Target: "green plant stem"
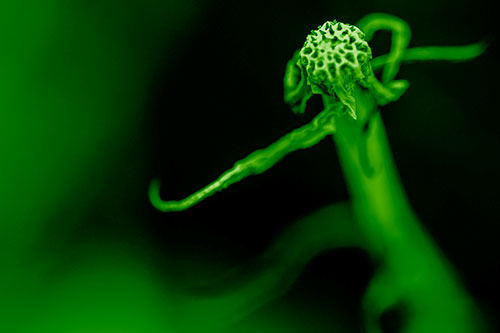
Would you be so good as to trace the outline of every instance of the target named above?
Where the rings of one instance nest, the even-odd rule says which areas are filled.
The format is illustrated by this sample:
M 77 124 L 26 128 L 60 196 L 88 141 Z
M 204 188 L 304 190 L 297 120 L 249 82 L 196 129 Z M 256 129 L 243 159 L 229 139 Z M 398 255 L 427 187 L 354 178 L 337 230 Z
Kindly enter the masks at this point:
M 479 332 L 477 316 L 472 302 L 464 291 L 444 257 L 421 227 L 407 199 L 394 163 L 382 121 L 379 113 L 373 116 L 376 106 L 375 101 L 369 92 L 360 88 L 355 91 L 359 121 L 348 117 L 337 118 L 337 131 L 334 138 L 352 202 L 355 218 L 371 252 L 382 264 L 379 271 L 371 283 L 365 295 L 364 302 L 368 332 L 380 332 L 378 321 L 382 313 L 397 305 L 406 305 L 411 314 L 404 332 Z M 329 98 L 323 98 L 326 106 L 330 103 Z M 368 129 L 362 125 L 369 121 Z

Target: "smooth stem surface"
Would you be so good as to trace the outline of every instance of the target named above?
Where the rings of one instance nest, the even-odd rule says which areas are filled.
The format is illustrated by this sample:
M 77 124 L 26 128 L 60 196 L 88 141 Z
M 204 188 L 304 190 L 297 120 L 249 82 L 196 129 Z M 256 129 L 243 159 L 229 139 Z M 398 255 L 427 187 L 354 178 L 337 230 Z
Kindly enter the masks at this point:
M 352 202 L 355 216 L 359 224 L 359 228 L 366 238 L 371 254 L 381 261 L 380 270 L 371 282 L 365 295 L 366 326 L 369 332 L 380 332 L 379 319 L 382 313 L 398 305 L 403 305 L 407 312 L 408 317 L 403 332 L 472 332 L 485 332 L 477 327 L 478 318 L 473 304 L 456 279 L 455 275 L 440 252 L 421 227 L 407 200 L 394 163 L 380 114 L 375 114 L 375 101 L 368 91 L 357 88 L 356 93 L 357 107 L 359 120 L 355 121 L 349 117 L 340 117 L 337 122 L 337 131 L 334 138 Z M 363 126 L 369 120 L 369 127 Z

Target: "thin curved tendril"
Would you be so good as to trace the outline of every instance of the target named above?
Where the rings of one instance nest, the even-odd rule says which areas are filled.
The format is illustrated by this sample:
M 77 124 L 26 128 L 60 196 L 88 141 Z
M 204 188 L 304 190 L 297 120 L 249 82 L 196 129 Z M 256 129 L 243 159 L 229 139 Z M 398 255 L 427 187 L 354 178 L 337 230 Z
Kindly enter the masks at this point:
M 404 53 L 401 62 L 405 63 L 409 63 L 417 61 L 465 61 L 470 60 L 482 54 L 487 49 L 487 42 L 479 42 L 463 46 L 447 46 L 441 47 L 437 46 L 423 47 L 418 47 L 407 49 Z M 372 68 L 375 72 L 381 70 L 390 59 L 389 54 L 386 54 L 373 59 L 371 63 Z
M 224 173 L 216 180 L 208 185 L 182 200 L 176 201 L 163 201 L 160 196 L 159 191 L 160 184 L 158 180 L 154 179 L 150 184 L 149 191 L 149 198 L 154 207 L 163 212 L 174 211 L 181 211 L 189 208 L 203 200 L 224 189 L 232 184 L 240 181 L 249 176 L 261 174 L 273 166 L 288 154 L 296 150 L 309 148 L 320 142 L 325 136 L 333 134 L 335 130 L 334 118 L 340 110 L 342 106 L 339 104 L 331 108 L 325 109 L 309 123 L 285 135 L 269 146 L 263 149 L 255 151 L 243 159 L 235 163 L 233 167 Z
M 379 30 L 385 30 L 390 31 L 392 35 L 391 44 L 391 49 L 384 67 L 382 75 L 382 82 L 384 85 L 393 80 L 396 76 L 399 69 L 400 63 L 404 53 L 409 44 L 411 37 L 411 30 L 408 24 L 403 20 L 398 17 L 392 15 L 380 13 L 374 13 L 366 16 L 359 21 L 357 25 L 366 35 L 366 39 L 368 42 L 372 38 L 374 33 Z

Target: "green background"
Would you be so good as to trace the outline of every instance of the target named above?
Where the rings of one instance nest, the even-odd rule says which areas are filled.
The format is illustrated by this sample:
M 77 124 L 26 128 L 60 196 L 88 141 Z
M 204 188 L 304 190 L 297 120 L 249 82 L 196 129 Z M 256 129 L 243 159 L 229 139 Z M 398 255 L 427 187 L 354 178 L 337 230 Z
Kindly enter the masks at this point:
M 465 285 L 493 323 L 500 308 L 499 188 L 500 142 L 498 95 L 499 60 L 493 4 L 486 1 L 263 1 L 71 1 L 1 1 L 0 12 L 0 332 L 177 332 L 175 313 L 179 290 L 210 280 L 230 268 L 257 256 L 295 219 L 329 203 L 348 199 L 333 143 L 328 140 L 309 150 L 296 152 L 264 175 L 249 179 L 183 213 L 164 214 L 154 211 L 146 199 L 149 179 L 160 176 L 164 198 L 181 198 L 211 181 L 238 160 L 311 119 L 321 106 L 319 98 L 312 98 L 310 112 L 302 117 L 294 116 L 282 100 L 282 80 L 286 62 L 302 43 L 309 30 L 333 18 L 351 24 L 370 12 L 386 12 L 406 19 L 413 31 L 411 46 L 462 45 L 488 38 L 492 45 L 482 57 L 466 63 L 422 63 L 403 66 L 398 77 L 409 80 L 412 86 L 399 101 L 384 108 L 382 112 L 397 165 L 410 200 L 425 227 L 458 272 Z M 284 297 L 270 303 L 230 329 L 237 332 L 360 332 L 360 298 L 376 266 L 362 251 L 349 249 L 332 251 L 314 259 Z M 389 34 L 380 33 L 371 44 L 375 55 L 389 51 Z M 209 332 L 209 327 L 196 327 L 197 317 L 193 317 L 192 332 Z M 397 318 L 389 318 L 386 326 L 389 332 Z

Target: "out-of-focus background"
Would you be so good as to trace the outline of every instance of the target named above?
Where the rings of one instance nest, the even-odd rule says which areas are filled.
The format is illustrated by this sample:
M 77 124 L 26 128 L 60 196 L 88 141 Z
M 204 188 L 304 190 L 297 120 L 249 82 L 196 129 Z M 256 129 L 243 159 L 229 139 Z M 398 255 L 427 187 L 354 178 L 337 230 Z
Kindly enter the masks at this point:
M 86 1 L 1 1 L 0 7 L 0 332 L 85 332 L 181 332 L 174 324 L 179 288 L 218 276 L 228 269 L 257 256 L 293 221 L 327 204 L 348 198 L 333 144 L 329 139 L 309 150 L 294 153 L 264 175 L 250 178 L 184 213 L 163 214 L 154 210 L 147 200 L 147 186 L 152 177 L 163 179 L 162 196 L 173 199 L 181 198 L 213 180 L 236 161 L 308 121 L 320 107 L 320 99 L 312 98 L 311 113 L 297 118 L 282 101 L 282 79 L 286 62 L 312 29 L 330 19 L 352 24 L 369 12 L 387 12 L 408 21 L 413 31 L 411 46 L 462 45 L 488 38 L 491 47 L 480 58 L 464 63 L 420 63 L 403 66 L 398 76 L 411 82 L 410 90 L 397 102 L 382 110 L 396 162 L 411 202 L 426 229 L 455 268 L 467 289 L 494 325 L 500 306 L 499 192 L 500 188 L 500 127 L 496 11 L 488 0 L 466 1 L 362 1 L 252 1 L 206 0 Z M 360 298 L 375 268 L 363 252 L 349 249 L 328 252 L 311 261 L 286 295 L 264 306 L 232 327 L 231 332 L 360 332 Z M 379 33 L 371 44 L 375 56 L 389 51 L 390 34 Z M 194 332 L 210 332 L 210 327 L 198 327 Z

